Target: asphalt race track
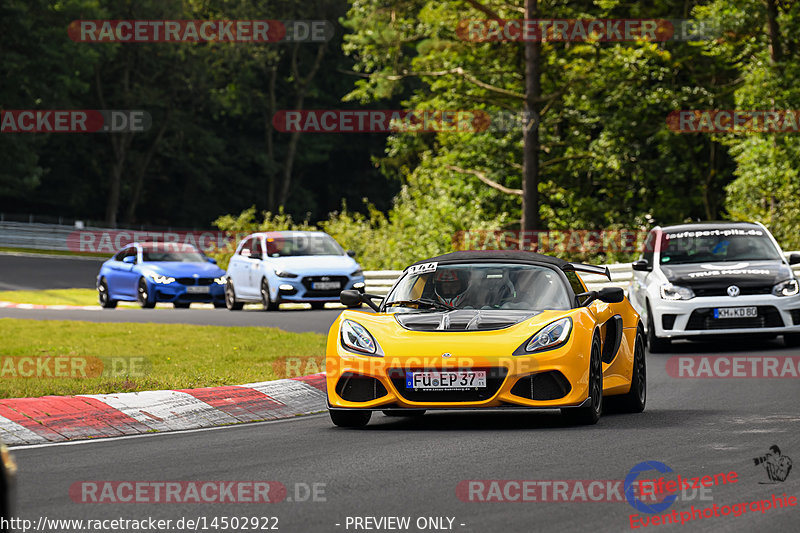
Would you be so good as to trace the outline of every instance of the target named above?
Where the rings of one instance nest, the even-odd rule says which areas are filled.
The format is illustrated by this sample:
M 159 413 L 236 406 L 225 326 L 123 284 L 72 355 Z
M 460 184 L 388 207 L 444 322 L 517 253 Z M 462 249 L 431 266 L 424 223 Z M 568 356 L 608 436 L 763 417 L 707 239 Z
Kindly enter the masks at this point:
M 35 290 L 77 288 L 94 288 L 97 274 L 104 259 L 91 257 L 52 256 L 35 254 L 16 254 L 0 253 L 0 290 Z
M 800 349 L 786 349 L 780 340 L 748 340 L 721 344 L 676 342 L 672 354 L 649 354 L 647 411 L 637 415 L 607 413 L 595 427 L 566 427 L 557 411 L 510 413 L 430 413 L 418 419 L 396 419 L 377 414 L 364 430 L 334 429 L 326 414 L 213 429 L 13 449 L 19 467 L 18 516 L 35 521 L 46 519 L 205 519 L 209 525 L 215 517 L 277 517 L 280 532 L 393 531 L 387 528 L 353 528 L 354 517 L 411 517 L 410 531 L 436 531 L 413 527 L 419 517 L 452 517 L 452 531 L 479 532 L 584 531 L 630 531 L 630 515 L 639 513 L 625 501 L 494 502 L 462 501 L 458 483 L 470 480 L 601 480 L 624 480 L 631 468 L 644 461 L 658 461 L 673 469 L 668 475 L 652 472 L 642 477 L 692 477 L 737 472 L 737 483 L 715 487 L 702 499 L 692 490 L 665 512 L 729 505 L 800 493 L 800 471 L 794 470 L 784 482 L 769 483 L 764 466 L 753 462 L 776 444 L 786 455 L 800 461 L 800 383 L 799 379 L 694 379 L 670 377 L 665 368 L 669 357 L 737 356 L 754 358 L 800 354 Z M 286 486 L 288 499 L 274 504 L 204 503 L 75 503 L 69 495 L 79 481 L 277 481 Z M 271 326 L 291 331 L 326 332 L 340 310 L 286 310 L 278 312 L 189 309 L 43 310 L 1 309 L 0 317 L 38 319 Z M 32 258 L 0 256 L 0 280 L 17 288 L 53 288 L 53 280 L 71 287 L 90 274 L 89 288 L 98 265 L 97 261 Z M 689 531 L 796 531 L 798 506 L 702 519 L 685 524 Z M 302 498 L 315 483 L 323 491 L 314 502 Z M 667 528 L 652 524 L 647 532 Z
M 0 310 L 0 318 L 14 318 L 48 320 L 74 320 L 98 322 L 154 322 L 158 323 L 233 326 L 256 326 L 273 327 L 295 332 L 314 332 L 326 334 L 341 309 L 315 311 L 306 309 L 283 309 L 277 313 L 246 309 L 238 312 L 231 312 L 225 309 L 139 309 L 119 308 L 105 311 L 99 307 L 95 310 L 53 310 L 41 309 L 33 310 L 6 308 Z M 0 254 L 0 290 L 39 290 L 69 288 L 94 288 L 95 279 L 103 259 L 22 255 Z
M 686 478 L 737 471 L 738 482 L 714 488 L 708 500 L 676 501 L 672 508 L 680 512 L 695 506 L 727 505 L 800 492 L 800 475 L 793 471 L 784 483 L 768 484 L 764 466 L 755 466 L 753 460 L 775 443 L 790 457 L 800 451 L 800 413 L 797 406 L 800 390 L 797 379 L 675 379 L 666 374 L 665 363 L 672 353 L 648 356 L 649 390 L 647 411 L 637 415 L 605 415 L 595 427 L 564 427 L 557 412 L 521 413 L 438 413 L 411 420 L 395 419 L 378 414 L 365 430 L 334 429 L 325 415 L 191 432 L 15 450 L 20 468 L 20 515 L 35 520 L 45 512 L 48 518 L 160 518 L 244 516 L 278 516 L 280 531 L 355 531 L 345 527 L 348 516 L 436 516 L 455 517 L 454 531 L 628 531 L 630 515 L 636 511 L 626 502 L 461 502 L 455 489 L 461 480 L 622 480 L 633 466 L 645 460 L 661 461 Z M 324 501 L 284 502 L 273 504 L 74 504 L 67 493 L 73 483 L 89 480 L 143 481 L 264 480 L 283 482 L 291 499 L 297 484 L 324 483 Z M 693 531 L 796 531 L 797 507 L 703 519 L 686 525 Z M 769 356 L 797 354 L 776 341 L 719 345 L 684 343 L 676 345 L 679 355 L 730 355 Z M 652 524 L 647 531 L 663 529 Z

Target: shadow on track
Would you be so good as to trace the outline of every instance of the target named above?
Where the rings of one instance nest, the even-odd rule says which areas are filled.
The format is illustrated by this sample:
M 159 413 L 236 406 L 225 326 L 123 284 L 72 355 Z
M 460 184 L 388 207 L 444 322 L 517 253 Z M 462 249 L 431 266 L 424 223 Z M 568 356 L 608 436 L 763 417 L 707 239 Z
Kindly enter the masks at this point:
M 676 427 L 685 427 L 690 420 L 718 416 L 726 412 L 705 409 L 649 410 L 639 414 L 619 414 L 612 411 L 604 413 L 597 425 L 583 426 L 574 426 L 567 423 L 557 410 L 529 412 L 522 411 L 510 412 L 429 412 L 420 417 L 404 418 L 387 417 L 375 412 L 368 426 L 355 430 L 348 430 L 331 426 L 331 430 L 342 431 L 366 431 L 370 432 L 391 431 L 413 432 L 420 431 L 480 432 L 487 431 L 503 431 L 507 432 L 537 430 L 599 431 L 607 430 L 632 429 L 647 431 L 655 428 Z
M 752 352 L 756 353 L 767 351 L 787 349 L 780 338 L 767 339 L 758 337 L 754 335 L 748 336 L 727 336 L 722 339 L 715 340 L 710 338 L 706 340 L 692 341 L 677 341 L 673 342 L 668 353 L 660 354 L 652 354 L 648 352 L 648 357 L 667 357 L 678 354 L 697 354 L 704 355 L 716 353 L 722 354 L 733 352 Z

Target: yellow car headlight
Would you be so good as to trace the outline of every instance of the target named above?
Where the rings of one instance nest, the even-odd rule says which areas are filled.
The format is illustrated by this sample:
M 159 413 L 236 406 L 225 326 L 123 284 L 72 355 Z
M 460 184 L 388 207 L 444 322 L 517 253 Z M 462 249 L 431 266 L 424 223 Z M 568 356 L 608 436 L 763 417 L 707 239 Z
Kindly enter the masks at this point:
M 382 356 L 378 345 L 373 336 L 360 324 L 351 320 L 346 319 L 342 321 L 340 328 L 340 337 L 342 345 L 348 350 L 365 355 Z
M 572 320 L 568 316 L 555 321 L 542 328 L 529 340 L 525 346 L 525 352 L 530 353 L 534 353 L 554 349 L 559 347 L 566 343 L 569 338 L 572 328 Z

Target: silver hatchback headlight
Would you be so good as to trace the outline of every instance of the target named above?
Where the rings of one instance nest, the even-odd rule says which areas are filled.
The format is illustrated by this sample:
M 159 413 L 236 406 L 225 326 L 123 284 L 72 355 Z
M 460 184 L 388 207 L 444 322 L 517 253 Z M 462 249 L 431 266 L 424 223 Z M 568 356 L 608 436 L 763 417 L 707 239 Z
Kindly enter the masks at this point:
M 800 284 L 798 284 L 798 280 L 795 278 L 791 278 L 793 279 L 786 280 L 775 285 L 772 290 L 772 294 L 780 297 L 797 295 L 800 291 Z

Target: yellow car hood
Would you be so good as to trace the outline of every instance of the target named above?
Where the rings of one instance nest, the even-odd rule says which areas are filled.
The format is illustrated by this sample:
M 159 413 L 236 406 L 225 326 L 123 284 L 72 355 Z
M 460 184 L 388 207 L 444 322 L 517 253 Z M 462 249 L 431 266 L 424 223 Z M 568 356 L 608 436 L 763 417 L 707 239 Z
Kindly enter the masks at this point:
M 585 308 L 562 311 L 523 312 L 515 311 L 519 319 L 504 327 L 496 327 L 508 322 L 511 314 L 500 311 L 490 311 L 460 310 L 447 313 L 435 312 L 413 313 L 371 313 L 347 310 L 334 322 L 329 339 L 339 341 L 338 331 L 341 320 L 347 319 L 359 323 L 370 332 L 386 356 L 397 357 L 413 357 L 439 356 L 446 352 L 455 357 L 464 356 L 507 356 L 512 354 L 523 342 L 548 324 L 562 317 L 579 315 L 585 313 Z M 449 314 L 449 329 L 433 330 L 441 322 L 443 314 Z M 480 313 L 476 321 L 470 323 L 470 316 L 474 318 L 476 313 Z M 462 329 L 467 326 L 475 329 Z

